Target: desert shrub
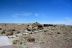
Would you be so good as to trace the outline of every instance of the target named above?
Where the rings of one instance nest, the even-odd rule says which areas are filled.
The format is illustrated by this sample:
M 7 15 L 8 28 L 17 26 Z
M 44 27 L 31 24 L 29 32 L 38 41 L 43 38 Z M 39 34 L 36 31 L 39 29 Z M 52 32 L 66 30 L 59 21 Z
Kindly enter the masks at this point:
M 13 34 L 13 32 L 6 32 L 6 36 L 14 35 Z
M 10 30 L 6 30 L 9 32 L 17 31 L 14 29 L 8 29 Z
M 49 30 L 44 30 L 44 32 L 47 32 Z
M 37 30 L 33 28 L 32 31 L 33 31 Z
M 31 31 L 31 29 L 27 28 L 26 29 L 27 31 Z
M 17 31 L 16 34 L 19 34 L 20 32 L 21 31 Z
M 17 44 L 19 41 L 20 40 L 15 40 L 14 39 L 13 44 Z
M 60 32 L 57 32 L 57 34 L 60 34 Z
M 51 26 L 55 27 L 57 25 L 49 24 L 45 24 L 42 26 L 46 27 Z
M 35 38 L 28 38 L 27 41 L 30 42 L 35 42 Z
M 43 29 L 43 26 L 42 25 L 38 25 L 38 29 L 41 29 L 39 30 Z
M 45 27 L 46 27 L 49 25 L 47 24 L 42 25 Z
M 22 43 L 23 42 L 20 42 L 20 46 Z
M 14 29 L 12 29 L 12 31 L 17 31 Z
M 1 31 L 3 29 L 1 28 L 0 28 Z
M 1 33 L 1 34 L 5 34 L 5 30 L 4 29 Z

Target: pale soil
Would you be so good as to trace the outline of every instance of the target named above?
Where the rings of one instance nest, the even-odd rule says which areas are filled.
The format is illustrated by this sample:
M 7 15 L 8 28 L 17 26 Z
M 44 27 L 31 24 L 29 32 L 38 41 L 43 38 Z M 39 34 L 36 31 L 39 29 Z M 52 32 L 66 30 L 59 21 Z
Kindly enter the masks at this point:
M 7 45 L 9 46 L 1 46 L 0 48 L 16 48 L 18 47 L 11 45 Z

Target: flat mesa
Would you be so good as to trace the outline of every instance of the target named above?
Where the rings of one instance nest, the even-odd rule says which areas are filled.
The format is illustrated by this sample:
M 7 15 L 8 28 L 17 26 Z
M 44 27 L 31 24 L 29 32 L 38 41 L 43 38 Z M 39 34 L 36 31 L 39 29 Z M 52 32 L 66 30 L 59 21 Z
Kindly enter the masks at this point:
M 0 48 L 15 48 L 12 44 L 12 43 L 7 36 L 0 36 Z

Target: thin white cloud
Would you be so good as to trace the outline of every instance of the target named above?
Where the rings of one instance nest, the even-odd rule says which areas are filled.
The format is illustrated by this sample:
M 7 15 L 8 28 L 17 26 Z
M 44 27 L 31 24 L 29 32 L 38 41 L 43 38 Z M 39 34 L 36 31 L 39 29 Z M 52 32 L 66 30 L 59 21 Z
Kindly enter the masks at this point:
M 38 13 L 26 12 L 24 13 L 19 13 L 12 15 L 13 18 L 17 18 L 24 17 L 29 17 L 33 16 L 37 17 L 38 15 Z

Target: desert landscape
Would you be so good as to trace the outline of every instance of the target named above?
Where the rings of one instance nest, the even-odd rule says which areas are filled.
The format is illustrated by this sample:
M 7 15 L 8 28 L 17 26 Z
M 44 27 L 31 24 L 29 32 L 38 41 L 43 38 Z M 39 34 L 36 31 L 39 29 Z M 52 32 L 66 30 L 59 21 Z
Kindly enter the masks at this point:
M 0 48 L 72 48 L 72 0 L 0 0 Z
M 72 48 L 72 26 L 70 25 L 66 25 L 62 24 L 58 25 L 60 24 L 56 25 L 58 24 L 41 24 L 37 22 L 29 24 L 7 24 L 3 23 L 5 24 L 0 24 L 0 36 L 7 36 L 12 43 L 12 45 L 18 48 Z

